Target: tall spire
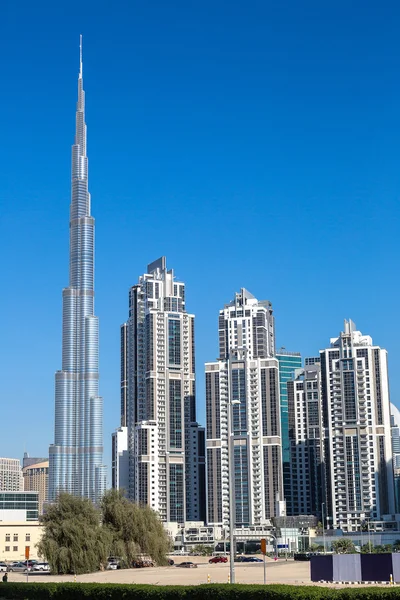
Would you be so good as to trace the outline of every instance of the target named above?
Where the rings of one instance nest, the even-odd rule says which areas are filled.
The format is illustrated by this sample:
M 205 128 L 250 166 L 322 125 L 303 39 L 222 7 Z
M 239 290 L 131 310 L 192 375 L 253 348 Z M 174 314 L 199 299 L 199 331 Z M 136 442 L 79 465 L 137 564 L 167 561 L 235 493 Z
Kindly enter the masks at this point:
M 79 78 L 81 79 L 83 76 L 83 70 L 82 53 L 82 35 L 80 35 L 80 67 Z

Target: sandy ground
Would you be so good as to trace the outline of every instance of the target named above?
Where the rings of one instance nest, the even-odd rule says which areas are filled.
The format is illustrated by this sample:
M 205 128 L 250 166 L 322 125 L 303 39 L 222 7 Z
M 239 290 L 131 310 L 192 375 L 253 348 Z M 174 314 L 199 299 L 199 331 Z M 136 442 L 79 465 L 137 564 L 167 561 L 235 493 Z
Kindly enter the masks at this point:
M 77 582 L 116 583 L 166 585 L 194 585 L 207 583 L 209 574 L 211 583 L 227 583 L 229 574 L 229 564 L 209 564 L 201 557 L 179 557 L 176 562 L 190 561 L 197 564 L 199 568 L 177 568 L 176 566 L 108 571 L 76 576 Z M 310 584 L 310 563 L 297 561 L 281 559 L 275 562 L 269 558 L 266 566 L 267 578 L 267 583 L 306 584 Z M 235 575 L 236 583 L 263 583 L 263 563 L 251 563 L 247 564 L 235 563 Z M 53 576 L 49 574 L 41 574 L 37 575 L 29 575 L 29 581 L 34 582 L 54 581 L 59 582 L 74 581 L 74 576 Z M 9 581 L 26 581 L 26 574 L 9 573 Z

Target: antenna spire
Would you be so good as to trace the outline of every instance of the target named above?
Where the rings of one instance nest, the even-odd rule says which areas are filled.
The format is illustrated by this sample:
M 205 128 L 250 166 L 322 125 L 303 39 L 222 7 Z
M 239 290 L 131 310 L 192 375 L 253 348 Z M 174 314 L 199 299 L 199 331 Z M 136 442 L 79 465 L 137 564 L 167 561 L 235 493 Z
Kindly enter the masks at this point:
M 83 74 L 82 54 L 82 35 L 80 35 L 80 70 L 79 77 L 82 78 Z

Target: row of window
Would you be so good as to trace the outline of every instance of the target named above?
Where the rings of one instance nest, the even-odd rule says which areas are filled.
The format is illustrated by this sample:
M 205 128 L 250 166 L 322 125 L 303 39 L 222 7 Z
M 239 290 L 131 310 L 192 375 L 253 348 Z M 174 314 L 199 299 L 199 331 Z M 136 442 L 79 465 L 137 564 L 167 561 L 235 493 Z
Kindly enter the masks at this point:
M 5 536 L 5 542 L 10 542 L 11 540 L 11 535 L 10 533 L 6 533 Z M 25 536 L 25 540 L 26 542 L 30 542 L 31 540 L 31 535 L 30 533 L 26 533 Z M 13 536 L 13 540 L 14 542 L 18 542 L 19 540 L 19 534 L 15 534 L 14 532 Z

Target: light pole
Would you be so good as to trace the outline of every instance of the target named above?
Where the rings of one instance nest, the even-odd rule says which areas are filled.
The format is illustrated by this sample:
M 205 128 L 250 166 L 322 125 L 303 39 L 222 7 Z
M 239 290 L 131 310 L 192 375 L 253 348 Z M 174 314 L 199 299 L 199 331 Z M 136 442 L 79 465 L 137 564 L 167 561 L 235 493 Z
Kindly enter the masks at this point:
M 321 507 L 322 511 L 322 526 L 323 538 L 323 542 L 324 554 L 326 554 L 326 543 L 325 536 L 324 517 L 324 511 L 325 503 L 322 503 Z
M 230 552 L 230 582 L 231 584 L 235 583 L 235 564 L 234 560 L 235 558 L 234 537 L 235 515 L 235 482 L 233 452 L 233 429 L 232 425 L 233 419 L 233 405 L 241 404 L 239 400 L 228 400 L 228 467 L 229 479 L 228 477 L 229 485 L 229 530 Z
M 369 553 L 371 553 L 371 544 L 370 527 L 370 519 L 369 517 L 367 522 L 368 526 L 368 539 L 369 549 Z
M 360 533 L 361 541 L 360 539 L 361 548 L 362 550 L 363 544 L 363 528 L 365 521 L 365 513 L 360 513 Z

